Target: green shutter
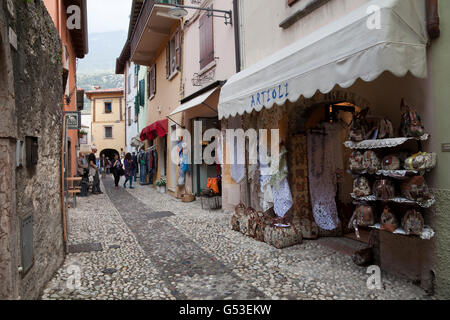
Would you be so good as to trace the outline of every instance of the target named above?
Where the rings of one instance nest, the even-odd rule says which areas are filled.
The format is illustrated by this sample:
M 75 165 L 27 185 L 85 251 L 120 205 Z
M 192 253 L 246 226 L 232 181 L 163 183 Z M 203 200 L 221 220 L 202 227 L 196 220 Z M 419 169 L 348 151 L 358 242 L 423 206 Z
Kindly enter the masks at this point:
M 144 79 L 139 81 L 139 90 L 140 102 L 140 106 L 144 106 L 145 104 L 145 81 Z
M 140 111 L 139 99 L 139 95 L 138 94 L 135 98 L 135 112 L 136 116 L 138 116 Z

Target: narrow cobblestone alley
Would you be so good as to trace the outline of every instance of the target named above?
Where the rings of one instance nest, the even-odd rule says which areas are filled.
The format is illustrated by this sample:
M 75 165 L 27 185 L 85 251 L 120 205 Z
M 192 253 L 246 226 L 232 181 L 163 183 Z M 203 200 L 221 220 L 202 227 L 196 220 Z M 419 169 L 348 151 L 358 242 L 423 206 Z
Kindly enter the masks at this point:
M 243 236 L 229 228 L 229 217 L 226 213 L 202 210 L 199 202 L 183 203 L 167 195 L 157 193 L 150 187 L 137 185 L 135 190 L 121 188 L 115 191 L 112 178 L 103 179 L 103 195 L 80 198 L 77 208 L 69 211 L 69 247 L 73 248 L 77 245 L 101 244 L 101 250 L 68 254 L 64 264 L 44 290 L 43 299 L 242 299 L 423 299 L 426 295 L 421 289 L 407 282 L 382 274 L 383 290 L 369 291 L 366 285 L 367 276 L 365 269 L 356 267 L 349 257 L 312 241 L 305 241 L 302 245 L 280 250 Z M 76 278 L 74 271 L 80 270 L 81 282 L 78 288 L 70 289 Z

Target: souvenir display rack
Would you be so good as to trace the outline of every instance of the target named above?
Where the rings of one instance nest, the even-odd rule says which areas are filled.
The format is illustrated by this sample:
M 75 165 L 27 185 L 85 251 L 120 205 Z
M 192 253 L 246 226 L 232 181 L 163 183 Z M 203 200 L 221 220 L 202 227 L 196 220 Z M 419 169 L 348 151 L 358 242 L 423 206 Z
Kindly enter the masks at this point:
M 348 148 L 354 150 L 362 150 L 387 149 L 397 147 L 402 145 L 409 141 L 416 140 L 419 144 L 423 141 L 428 140 L 429 134 L 425 134 L 419 138 L 405 137 L 384 139 L 368 140 L 360 141 L 362 142 L 347 141 L 343 144 Z M 428 201 L 414 201 L 398 196 L 394 198 L 386 200 L 377 199 L 376 195 L 371 195 L 364 197 L 358 197 L 352 193 L 351 195 L 356 205 L 362 202 L 382 202 L 386 203 L 391 202 L 408 206 L 417 205 L 423 208 L 431 208 L 435 203 L 434 195 Z M 357 173 L 351 172 L 354 175 L 360 175 L 383 176 L 399 180 L 405 179 L 410 176 L 420 175 L 424 175 L 426 171 L 410 170 L 378 170 L 376 173 L 372 174 L 365 171 Z M 431 227 L 424 225 L 423 231 L 420 238 L 424 240 L 428 240 L 434 237 L 435 233 Z M 393 234 L 407 236 L 405 231 L 401 226 L 393 232 Z M 371 228 L 380 230 L 381 224 L 376 222 Z

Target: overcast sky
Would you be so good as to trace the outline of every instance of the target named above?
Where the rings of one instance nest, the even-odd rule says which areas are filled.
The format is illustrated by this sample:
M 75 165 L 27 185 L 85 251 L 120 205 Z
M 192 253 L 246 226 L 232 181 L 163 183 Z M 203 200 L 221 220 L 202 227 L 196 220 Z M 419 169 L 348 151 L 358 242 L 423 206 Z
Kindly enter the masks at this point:
M 87 0 L 88 16 L 88 27 L 89 33 L 97 33 L 122 30 L 128 30 L 131 7 L 132 0 Z

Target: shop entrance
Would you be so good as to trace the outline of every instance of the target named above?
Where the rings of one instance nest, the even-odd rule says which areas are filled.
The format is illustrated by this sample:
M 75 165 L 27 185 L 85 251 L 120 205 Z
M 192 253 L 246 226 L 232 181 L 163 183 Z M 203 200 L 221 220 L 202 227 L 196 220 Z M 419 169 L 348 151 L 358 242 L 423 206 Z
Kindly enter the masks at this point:
M 207 189 L 208 178 L 215 178 L 221 175 L 220 168 L 217 164 L 209 165 L 203 162 L 202 164 L 193 164 L 193 172 L 192 187 L 193 193 L 197 195 L 201 193 L 201 191 Z M 196 136 L 192 139 L 192 143 L 200 141 L 202 142 L 203 148 L 202 153 L 205 147 L 211 142 L 207 141 L 203 141 L 203 135 L 207 130 L 212 129 L 216 129 L 220 130 L 221 127 L 218 118 L 196 118 L 191 120 L 191 128 L 194 128 L 194 121 L 202 121 L 202 130 L 201 137 Z M 194 150 L 194 145 L 192 145 L 192 150 Z M 195 163 L 193 158 L 191 163 Z
M 349 127 L 354 113 L 360 111 L 359 107 L 351 103 L 342 101 L 315 104 L 308 108 L 304 115 L 304 129 L 302 141 L 306 144 L 308 175 L 309 197 L 312 213 L 311 219 L 316 222 L 319 228 L 319 237 L 345 237 L 367 243 L 369 236 L 369 230 L 360 230 L 360 239 L 356 239 L 354 230 L 347 228 L 353 213 L 353 208 L 351 195 L 353 186 L 353 180 L 351 175 L 347 173 L 348 162 L 351 152 L 343 145 L 348 137 Z M 291 139 L 295 141 L 297 136 L 293 135 Z

